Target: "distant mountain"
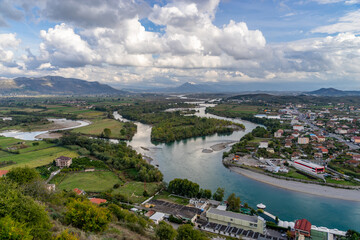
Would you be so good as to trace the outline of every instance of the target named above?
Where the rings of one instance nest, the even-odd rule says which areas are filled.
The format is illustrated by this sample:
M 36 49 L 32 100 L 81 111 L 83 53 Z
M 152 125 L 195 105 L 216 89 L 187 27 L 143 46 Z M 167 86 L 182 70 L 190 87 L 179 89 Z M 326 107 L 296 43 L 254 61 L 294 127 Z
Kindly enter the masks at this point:
M 83 80 L 72 78 L 65 78 L 58 76 L 44 76 L 46 77 L 33 78 L 21 77 L 13 79 L 0 80 L 0 94 L 3 95 L 96 95 L 123 94 L 127 92 L 118 90 L 111 87 L 105 84 L 101 84 L 98 82 L 91 82 Z
M 360 91 L 344 91 L 333 88 L 322 88 L 315 91 L 305 93 L 311 95 L 324 96 L 358 96 L 360 95 Z

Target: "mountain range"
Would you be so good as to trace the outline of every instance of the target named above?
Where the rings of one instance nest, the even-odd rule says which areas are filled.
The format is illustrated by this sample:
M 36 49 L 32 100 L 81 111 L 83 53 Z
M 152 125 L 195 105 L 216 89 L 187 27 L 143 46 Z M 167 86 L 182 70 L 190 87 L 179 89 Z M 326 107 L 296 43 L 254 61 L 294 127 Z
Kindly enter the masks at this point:
M 344 91 L 333 88 L 322 88 L 315 91 L 309 92 L 306 93 L 310 95 L 323 96 L 360 96 L 360 91 Z
M 96 95 L 123 94 L 127 92 L 113 88 L 108 85 L 97 82 L 91 82 L 74 78 L 65 78 L 58 76 L 44 76 L 46 77 L 33 78 L 21 77 L 13 79 L 6 79 L 0 80 L 0 94 L 3 95 Z

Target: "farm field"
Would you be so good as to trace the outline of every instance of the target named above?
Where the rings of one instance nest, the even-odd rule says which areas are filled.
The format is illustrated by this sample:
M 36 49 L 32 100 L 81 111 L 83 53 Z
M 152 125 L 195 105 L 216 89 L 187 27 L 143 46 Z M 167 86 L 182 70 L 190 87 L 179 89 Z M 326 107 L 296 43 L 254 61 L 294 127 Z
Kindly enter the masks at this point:
M 74 151 L 72 151 L 66 148 L 60 147 L 55 146 L 41 149 L 35 149 L 40 146 L 35 146 L 32 152 L 30 149 L 32 148 L 19 150 L 20 154 L 11 154 L 7 153 L 3 154 L 3 151 L 0 151 L 1 157 L 0 162 L 7 161 L 12 161 L 17 163 L 15 164 L 1 168 L 2 169 L 7 170 L 16 167 L 22 167 L 27 166 L 31 168 L 34 168 L 39 166 L 46 165 L 50 163 L 58 157 L 61 156 L 76 157 L 79 155 Z
M 85 191 L 94 192 L 100 192 L 108 190 L 113 188 L 114 184 L 121 184 L 122 182 L 115 173 L 108 171 L 104 171 L 106 172 L 100 171 L 102 172 L 90 172 L 68 173 L 59 175 L 54 178 L 51 182 L 57 184 L 58 189 L 71 190 L 77 188 L 81 189 Z
M 119 193 L 131 200 L 131 201 L 136 203 L 140 203 L 144 201 L 149 197 L 143 197 L 144 187 L 144 183 L 142 182 L 127 182 L 122 186 L 114 191 L 114 193 Z M 147 191 L 149 195 L 154 195 L 158 189 L 160 185 L 160 183 L 146 183 L 146 191 Z
M 120 138 L 124 136 L 120 134 L 120 130 L 122 129 L 123 125 L 124 124 L 119 121 L 111 119 L 98 119 L 91 122 L 93 123 L 89 125 L 84 127 L 73 129 L 72 132 L 83 133 L 81 134 L 89 135 L 98 136 L 102 133 L 105 128 L 110 128 L 111 132 L 110 138 Z

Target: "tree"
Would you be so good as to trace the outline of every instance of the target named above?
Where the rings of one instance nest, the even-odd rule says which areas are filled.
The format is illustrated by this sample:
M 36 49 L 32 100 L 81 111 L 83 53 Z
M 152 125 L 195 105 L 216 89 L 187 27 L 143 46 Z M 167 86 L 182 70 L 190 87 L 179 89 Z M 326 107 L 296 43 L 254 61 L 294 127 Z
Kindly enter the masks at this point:
M 176 236 L 177 232 L 176 231 L 171 225 L 166 223 L 167 222 L 161 221 L 157 226 L 155 230 L 156 236 L 161 240 L 173 240 Z
M 177 231 L 178 233 L 176 240 L 204 240 L 208 239 L 208 238 L 204 236 L 202 232 L 199 231 L 194 229 L 192 225 L 188 224 L 184 224 L 179 227 Z
M 49 231 L 52 225 L 51 225 L 49 217 L 45 209 L 36 202 L 31 197 L 23 195 L 14 183 L 4 181 L 0 181 L 0 216 L 8 216 L 16 222 L 23 224 L 29 230 L 31 235 L 36 239 L 50 239 L 50 233 Z
M 356 240 L 360 239 L 360 233 L 354 230 L 349 229 L 346 233 L 346 239 L 349 240 Z
M 224 192 L 225 192 L 224 188 L 218 188 L 214 194 L 213 195 L 213 199 L 217 201 L 221 201 L 219 202 L 223 201 L 224 196 Z
M 233 211 L 238 212 L 240 211 L 240 197 L 236 197 L 235 193 L 233 193 L 228 197 L 227 202 L 227 208 L 229 211 Z
M 110 138 L 111 134 L 111 130 L 109 128 L 105 128 L 103 131 L 103 133 L 106 138 Z
M 10 170 L 6 177 L 12 181 L 17 183 L 20 185 L 27 183 L 33 182 L 34 181 L 40 179 L 40 175 L 35 169 L 31 169 L 28 167 L 20 168 L 22 167 L 18 167 Z
M 26 224 L 22 224 L 13 220 L 11 217 L 7 216 L 5 217 L 0 219 L 0 239 L 3 240 L 30 240 L 34 238 L 30 235 L 30 233 L 29 229 L 27 229 L 25 225 Z
M 74 200 L 70 202 L 67 206 L 68 210 L 65 215 L 65 220 L 67 223 L 72 225 L 85 231 L 100 232 L 104 231 L 107 227 L 110 220 L 110 212 L 105 208 L 98 207 L 87 200 L 83 201 L 80 199 L 78 200 Z
M 171 181 L 170 182 L 168 186 L 168 190 L 169 192 L 183 196 L 190 197 L 195 197 L 198 195 L 199 191 L 199 185 L 186 179 L 178 179 L 178 178 Z

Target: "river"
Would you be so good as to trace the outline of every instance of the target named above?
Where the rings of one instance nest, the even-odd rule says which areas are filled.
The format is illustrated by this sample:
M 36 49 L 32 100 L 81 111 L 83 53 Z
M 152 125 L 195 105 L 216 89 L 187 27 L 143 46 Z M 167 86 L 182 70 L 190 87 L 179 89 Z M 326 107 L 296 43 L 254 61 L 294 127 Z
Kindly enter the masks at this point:
M 42 135 L 56 131 L 61 130 L 68 130 L 72 129 L 86 126 L 90 124 L 90 123 L 86 121 L 78 120 L 60 119 L 56 119 L 50 118 L 47 120 L 62 127 L 54 129 L 41 131 L 23 132 L 24 131 L 13 130 L 5 131 L 0 133 L 0 136 L 18 138 L 16 139 L 27 140 L 41 140 L 40 134 L 41 135 Z
M 275 215 L 284 221 L 291 221 L 304 218 L 308 219 L 313 225 L 339 229 L 345 231 L 349 229 L 355 229 L 360 231 L 360 202 L 356 202 L 326 198 L 298 192 L 287 190 L 253 180 L 233 172 L 223 166 L 222 161 L 222 153 L 230 148 L 220 151 L 215 151 L 211 153 L 203 153 L 202 150 L 207 149 L 216 144 L 226 142 L 237 141 L 247 133 L 252 131 L 258 125 L 248 122 L 239 120 L 229 119 L 205 113 L 205 108 L 212 105 L 201 104 L 202 108 L 198 108 L 197 116 L 218 118 L 245 124 L 246 131 L 238 131 L 226 136 L 220 136 L 216 134 L 211 136 L 193 138 L 168 144 L 153 144 L 150 138 L 151 130 L 151 126 L 136 122 L 138 127 L 137 132 L 133 138 L 129 143 L 133 148 L 144 155 L 151 157 L 154 165 L 158 165 L 160 170 L 164 175 L 164 181 L 168 182 L 175 178 L 185 178 L 198 183 L 201 187 L 210 189 L 214 192 L 219 187 L 224 187 L 227 195 L 233 192 L 241 198 L 242 203 L 246 202 L 251 206 L 255 208 L 258 203 L 262 202 L 267 206 L 266 210 Z M 115 113 L 114 116 L 118 119 L 123 119 L 119 114 Z

